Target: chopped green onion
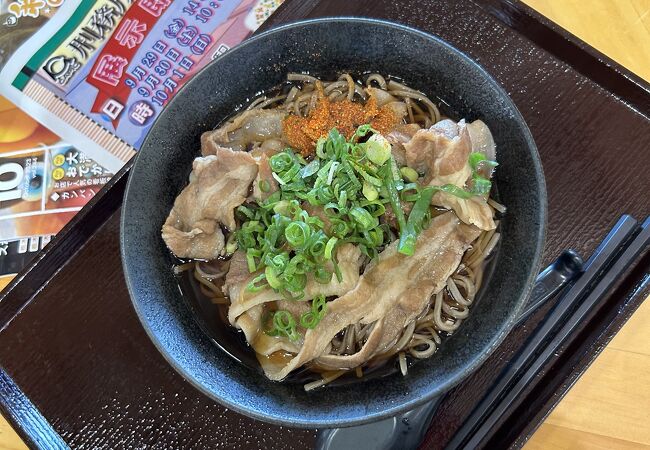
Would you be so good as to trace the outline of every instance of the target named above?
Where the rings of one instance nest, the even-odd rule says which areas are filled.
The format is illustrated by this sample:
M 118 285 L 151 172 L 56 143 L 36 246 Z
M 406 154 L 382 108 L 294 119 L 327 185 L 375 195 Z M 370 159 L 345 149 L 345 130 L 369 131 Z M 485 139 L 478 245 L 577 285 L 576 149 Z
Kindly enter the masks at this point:
M 294 274 L 304 274 L 310 271 L 312 264 L 307 260 L 305 256 L 301 254 L 296 254 L 290 261 L 286 269 L 285 268 L 285 273 L 288 277 Z
M 400 234 L 398 249 L 400 253 L 408 254 L 411 246 L 414 246 L 414 238 L 408 231 L 405 216 L 401 206 L 396 183 L 393 177 L 393 171 L 391 166 L 387 166 L 384 175 L 385 184 L 388 191 L 391 208 L 397 220 Z
M 407 202 L 413 202 L 417 200 L 420 196 L 419 187 L 416 183 L 408 183 L 403 186 L 400 195 L 400 200 Z
M 418 234 L 422 228 L 421 226 L 426 214 L 429 210 L 432 198 L 435 192 L 434 187 L 425 187 L 420 193 L 420 197 L 414 204 L 408 218 L 407 225 L 413 227 Z
M 415 203 L 409 215 L 406 227 L 407 231 L 404 235 L 404 241 L 400 236 L 400 252 L 409 256 L 413 255 L 415 251 L 415 242 L 418 234 L 422 231 L 424 219 L 429 211 L 431 200 L 436 190 L 434 187 L 426 187 L 420 193 L 420 197 Z
M 327 309 L 327 305 L 326 300 L 324 295 L 319 295 L 314 298 L 312 302 L 312 308 L 313 312 L 319 316 L 321 318 L 323 317 L 326 312 Z
M 477 170 L 478 168 L 479 163 L 486 160 L 487 159 L 485 155 L 486 154 L 484 154 L 480 152 L 473 152 L 469 154 L 468 162 L 472 170 Z
M 396 162 L 394 158 L 391 155 L 389 163 L 392 176 L 393 180 L 394 180 L 398 190 L 401 190 L 403 184 L 402 180 L 402 176 L 400 172 Z
M 308 312 L 303 313 L 300 318 L 300 325 L 304 328 L 308 329 L 312 329 L 315 328 L 320 320 L 318 318 L 312 311 L 308 311 Z
M 350 215 L 360 227 L 361 231 L 366 231 L 378 226 L 378 219 L 372 215 L 365 209 L 359 206 L 350 209 Z
M 333 256 L 332 259 L 332 263 L 334 267 L 335 274 L 338 282 L 341 283 L 343 280 L 342 273 L 339 266 L 335 256 Z
M 436 189 L 446 193 L 457 197 L 463 199 L 467 199 L 472 198 L 475 194 L 452 184 L 448 184 L 441 186 L 435 186 Z
M 272 267 L 268 266 L 265 269 L 265 273 L 266 279 L 270 287 L 274 289 L 279 289 L 283 287 L 284 283 L 278 278 L 278 271 Z
M 253 211 L 249 208 L 243 205 L 241 205 L 237 207 L 237 211 L 242 214 L 247 218 L 251 220 L 255 219 L 255 215 Z
M 287 211 L 290 217 L 292 217 L 296 219 L 303 213 L 307 215 L 308 214 L 304 211 L 302 209 L 299 202 L 296 200 L 290 200 L 288 205 L 287 207 Z
M 341 164 L 341 165 L 349 178 L 349 180 L 352 185 L 353 186 L 358 189 L 362 187 L 361 183 L 360 182 L 355 174 L 353 169 L 349 163 L 345 159 Z
M 378 132 L 372 128 L 370 124 L 367 124 L 359 126 L 353 135 L 350 140 L 352 142 L 357 142 L 360 137 L 364 137 L 366 135 L 371 132 L 377 134 Z
M 260 180 L 258 184 L 260 191 L 264 192 L 265 193 L 269 192 L 271 188 L 270 182 L 267 180 Z
M 293 160 L 288 152 L 284 151 L 276 154 L 272 156 L 269 160 L 269 164 L 273 172 L 282 172 L 286 170 L 293 165 Z
M 489 193 L 491 189 L 491 182 L 487 179 L 475 173 L 472 178 L 472 185 L 471 192 L 477 195 L 483 195 Z
M 324 296 L 320 295 L 312 300 L 311 310 L 301 315 L 300 322 L 301 326 L 308 329 L 312 329 L 315 328 L 325 315 L 327 308 L 327 304 Z
M 377 165 L 381 166 L 391 157 L 391 146 L 387 139 L 379 134 L 373 134 L 366 143 L 366 154 L 369 160 Z
M 496 161 L 488 160 L 485 154 L 478 152 L 472 152 L 469 156 L 468 161 L 471 168 L 474 172 L 478 171 L 481 165 L 486 165 L 490 167 L 495 167 L 499 164 Z
M 333 180 L 334 174 L 340 163 L 336 161 L 334 161 L 330 166 L 327 179 L 327 185 L 331 185 Z
M 284 216 L 289 216 L 288 211 L 289 201 L 287 200 L 282 200 L 278 202 L 277 202 L 275 206 L 273 207 L 273 211 L 278 214 L 280 214 Z
M 305 273 L 297 273 L 292 276 L 285 276 L 285 283 L 284 285 L 288 291 L 299 293 L 302 295 L 304 295 L 303 291 L 306 285 L 307 277 Z
M 280 271 L 284 271 L 288 264 L 290 260 L 289 256 L 287 252 L 282 253 L 277 255 L 270 256 L 272 255 L 267 255 L 264 259 L 264 263 L 269 266 Z
M 351 164 L 358 173 L 363 177 L 365 181 L 370 183 L 375 186 L 381 186 L 382 184 L 382 180 L 369 174 L 362 166 L 354 162 L 351 162 Z
M 336 237 L 331 237 L 326 244 L 324 252 L 324 256 L 327 260 L 332 259 L 332 254 L 338 240 Z
M 317 257 L 323 255 L 325 250 L 326 244 L 327 242 L 325 234 L 321 231 L 319 231 L 320 236 L 319 236 L 310 244 L 309 249 L 310 254 L 314 257 Z M 314 236 L 317 234 L 313 235 Z
M 346 208 L 348 197 L 347 191 L 343 190 L 339 195 L 338 202 L 339 207 L 342 211 L 348 209 Z
M 367 200 L 372 201 L 376 200 L 377 199 L 379 194 L 376 188 L 372 185 L 366 181 L 364 181 L 362 190 L 363 194 Z
M 231 233 L 228 237 L 226 244 L 225 249 L 226 254 L 231 254 L 235 252 L 237 250 L 238 246 L 235 233 Z
M 407 181 L 411 183 L 414 183 L 418 181 L 419 175 L 415 170 L 409 167 L 405 166 L 400 169 L 400 172 L 403 178 Z
M 383 202 L 379 200 L 369 201 L 362 201 L 358 204 L 365 208 L 369 213 L 375 217 L 379 217 L 385 214 L 385 207 Z
M 268 285 L 265 281 L 266 279 L 265 274 L 260 274 L 248 283 L 246 290 L 250 292 L 257 292 L 263 289 Z
M 272 172 L 272 177 L 281 185 L 286 185 L 287 183 L 283 180 L 281 176 L 279 176 L 276 172 Z
M 342 213 L 346 211 L 346 209 L 341 207 L 338 203 L 331 202 L 327 204 L 322 208 L 328 217 L 337 217 L 341 215 Z
M 323 159 L 327 159 L 324 150 L 327 139 L 323 137 L 322 137 L 317 140 L 316 147 L 316 154 L 319 158 Z
M 317 282 L 323 284 L 329 284 L 331 281 L 333 275 L 334 274 L 323 267 L 318 267 L 315 272 L 314 277 Z
M 279 310 L 272 313 L 272 320 L 273 328 L 265 333 L 274 336 L 280 335 L 288 337 L 290 340 L 294 341 L 298 340 L 300 336 L 296 329 L 296 322 L 293 316 L 290 312 L 283 310 Z
M 307 165 L 300 169 L 300 174 L 301 178 L 306 178 L 318 172 L 318 171 L 320 167 L 320 161 L 317 159 L 315 159 L 312 161 Z
M 407 227 L 404 233 L 400 233 L 400 238 L 398 246 L 398 252 L 407 256 L 412 256 L 415 251 L 415 245 L 417 236 L 414 231 Z
M 255 262 L 255 258 L 253 253 L 253 249 L 249 248 L 247 251 L 246 257 L 247 261 L 247 267 L 250 273 L 251 273 L 255 272 L 257 267 Z

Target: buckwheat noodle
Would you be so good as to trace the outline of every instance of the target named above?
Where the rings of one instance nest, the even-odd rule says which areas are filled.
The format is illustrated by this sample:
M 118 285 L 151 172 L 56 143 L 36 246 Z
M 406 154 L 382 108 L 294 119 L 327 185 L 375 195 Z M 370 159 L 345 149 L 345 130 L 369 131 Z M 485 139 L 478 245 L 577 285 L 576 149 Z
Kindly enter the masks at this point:
M 479 237 L 465 253 L 457 270 L 447 279 L 446 288 L 431 298 L 428 308 L 417 319 L 406 326 L 389 351 L 380 356 L 380 363 L 396 359 L 401 372 L 405 375 L 408 370 L 408 358 L 423 359 L 431 357 L 442 343 L 444 337 L 456 331 L 469 314 L 470 309 L 482 284 L 486 260 L 499 242 L 500 234 L 497 230 L 482 231 Z M 365 77 L 365 86 L 348 74 L 342 74 L 336 81 L 321 81 L 325 95 L 332 101 L 347 99 L 365 102 L 369 98 L 364 88 L 371 87 L 382 90 L 403 102 L 407 113 L 405 123 L 414 123 L 427 128 L 440 121 L 442 117 L 438 108 L 426 95 L 395 80 L 386 78 L 379 74 L 373 73 Z M 308 74 L 290 73 L 287 78 L 290 86 L 271 96 L 262 96 L 254 100 L 246 109 L 279 109 L 305 117 L 316 105 L 318 98 L 316 83 L 319 79 Z M 228 305 L 230 300 L 220 291 L 224 276 L 228 269 L 228 261 L 223 261 L 215 268 L 211 263 L 189 262 L 175 267 L 177 273 L 189 270 L 199 283 L 201 292 L 215 304 Z M 327 350 L 330 355 L 350 355 L 359 352 L 376 324 L 356 324 L 348 326 L 331 341 Z M 326 384 L 351 371 L 358 377 L 363 377 L 366 365 L 357 367 L 353 370 L 328 370 L 312 364 L 311 369 L 320 372 L 321 379 L 304 385 L 307 391 Z M 491 197 L 488 202 L 493 214 L 505 212 L 505 208 Z

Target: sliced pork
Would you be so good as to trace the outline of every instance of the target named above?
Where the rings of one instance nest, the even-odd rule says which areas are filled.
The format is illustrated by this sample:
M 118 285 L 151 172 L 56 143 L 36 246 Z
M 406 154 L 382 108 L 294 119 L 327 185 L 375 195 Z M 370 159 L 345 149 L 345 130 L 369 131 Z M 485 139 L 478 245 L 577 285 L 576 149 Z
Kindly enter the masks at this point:
M 413 137 L 421 128 L 418 124 L 414 123 L 404 124 L 399 125 L 386 136 L 387 139 L 391 145 L 391 152 L 396 162 L 399 166 L 403 166 L 407 165 L 405 144 L 410 141 Z
M 481 232 L 475 227 L 463 224 L 452 212 L 435 217 L 428 229 L 424 230 L 417 239 L 415 254 L 411 257 L 397 253 L 397 242 L 392 243 L 379 255 L 379 259 L 368 266 L 353 290 L 335 300 L 328 303 L 327 312 L 316 328 L 306 331 L 300 352 L 279 370 L 277 365 L 265 373 L 270 379 L 281 380 L 296 368 L 314 359 L 320 364 L 340 368 L 357 366 L 359 362 L 384 352 L 398 339 L 405 326 L 414 320 L 427 307 L 432 296 L 444 289 L 448 277 L 456 270 L 464 253 Z M 369 324 L 374 322 L 375 326 L 361 351 L 363 355 L 324 355 L 329 344 L 335 336 L 349 325 L 358 323 Z
M 233 150 L 240 151 L 248 150 L 251 144 L 264 142 L 268 140 L 280 140 L 282 137 L 282 121 L 287 114 L 280 110 L 253 109 L 242 113 L 233 120 L 229 121 L 218 129 L 204 133 L 201 137 L 202 150 L 202 154 L 206 156 L 214 153 L 216 148 L 220 146 L 229 148 Z
M 449 184 L 465 189 L 472 173 L 468 160 L 470 154 L 473 150 L 473 145 L 468 125 L 462 119 L 458 124 L 448 119 L 437 123 L 428 129 L 416 132 L 411 140 L 405 145 L 407 165 L 424 175 L 424 182 L 429 185 L 438 186 Z M 483 197 L 479 196 L 468 199 L 462 199 L 450 194 L 439 192 L 432 198 L 432 204 L 453 210 L 463 222 L 474 225 L 483 230 L 490 230 L 496 228 L 492 211 L 487 203 L 487 196 Z M 486 128 L 476 127 L 478 135 L 484 133 Z M 487 146 L 487 137 L 480 145 Z M 478 144 L 476 150 L 480 152 Z
M 261 152 L 260 156 L 255 158 L 258 165 L 258 170 L 256 178 L 253 185 L 253 193 L 252 195 L 253 199 L 261 203 L 262 202 L 279 189 L 279 184 L 273 176 L 273 173 L 269 164 L 269 159 L 267 155 Z
M 243 203 L 247 196 L 252 182 L 258 174 L 258 163 L 247 153 L 234 151 L 221 147 L 215 147 L 215 154 L 205 157 L 199 157 L 194 160 L 189 184 L 179 195 L 162 229 L 162 237 L 171 251 L 180 258 L 213 259 L 221 254 L 224 244 L 224 237 L 221 229 L 222 225 L 231 230 L 235 229 L 234 209 Z

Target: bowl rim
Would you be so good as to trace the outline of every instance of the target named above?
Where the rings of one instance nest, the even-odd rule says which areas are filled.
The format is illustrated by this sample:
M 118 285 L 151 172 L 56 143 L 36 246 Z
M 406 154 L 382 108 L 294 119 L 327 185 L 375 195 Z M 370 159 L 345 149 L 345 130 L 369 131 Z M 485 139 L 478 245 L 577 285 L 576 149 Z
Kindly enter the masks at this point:
M 530 297 L 536 277 L 540 269 L 545 245 L 547 225 L 547 194 L 545 178 L 540 156 L 529 127 L 514 102 L 502 86 L 476 61 L 438 36 L 406 25 L 382 19 L 352 16 L 329 16 L 317 18 L 292 21 L 272 28 L 249 38 L 216 58 L 199 71 L 179 90 L 170 103 L 181 97 L 184 91 L 196 81 L 201 73 L 228 56 L 232 52 L 291 29 L 333 22 L 348 23 L 359 23 L 382 26 L 417 35 L 423 38 L 434 41 L 465 62 L 475 67 L 484 79 L 501 97 L 517 122 L 521 124 L 524 138 L 532 157 L 532 163 L 538 176 L 539 200 L 539 208 L 537 212 L 538 232 L 534 237 L 535 249 L 523 290 L 517 303 L 499 329 L 493 336 L 480 354 L 459 369 L 456 376 L 431 388 L 426 395 L 399 403 L 386 409 L 354 418 L 306 419 L 295 416 L 289 417 L 283 416 L 245 407 L 230 399 L 216 395 L 180 365 L 161 343 L 148 324 L 148 318 L 136 298 L 138 297 L 127 264 L 125 228 L 126 220 L 126 208 L 122 208 L 120 223 L 120 252 L 125 280 L 131 301 L 138 318 L 150 340 L 164 358 L 178 374 L 210 399 L 242 415 L 278 425 L 300 428 L 330 428 L 356 426 L 388 418 L 421 405 L 445 393 L 471 375 L 476 369 L 482 365 L 513 328 L 518 315 Z M 142 152 L 138 151 L 131 167 L 124 194 L 122 207 L 124 206 L 132 188 L 132 175 Z M 145 148 L 157 123 L 163 117 L 164 109 L 151 127 L 140 148 Z

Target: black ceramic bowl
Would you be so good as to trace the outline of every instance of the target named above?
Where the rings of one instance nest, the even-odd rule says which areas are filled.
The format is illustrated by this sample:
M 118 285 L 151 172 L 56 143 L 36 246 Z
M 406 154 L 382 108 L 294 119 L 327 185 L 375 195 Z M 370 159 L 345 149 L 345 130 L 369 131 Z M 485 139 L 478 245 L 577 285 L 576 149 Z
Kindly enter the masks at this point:
M 121 245 L 124 269 L 134 307 L 152 341 L 173 367 L 202 392 L 231 409 L 262 420 L 290 426 L 319 427 L 348 426 L 391 416 L 445 392 L 478 367 L 511 329 L 516 315 L 528 296 L 540 263 L 546 217 L 546 198 L 543 174 L 536 148 L 525 122 L 505 92 L 486 72 L 465 55 L 435 37 L 407 27 L 381 21 L 351 18 L 338 18 L 298 22 L 255 36 L 211 63 L 179 92 L 156 122 L 132 167 L 122 212 Z M 223 353 L 201 329 L 183 298 L 171 269 L 173 262 L 159 232 L 176 196 L 186 184 L 192 161 L 199 153 L 199 138 L 202 132 L 211 129 L 257 93 L 281 84 L 288 72 L 296 71 L 328 77 L 344 71 L 357 75 L 371 71 L 400 77 L 413 87 L 445 101 L 459 118 L 482 119 L 489 125 L 497 143 L 499 166 L 495 176 L 499 197 L 509 210 L 501 224 L 502 242 L 495 257 L 494 272 L 483 287 L 468 319 L 434 356 L 411 367 L 406 378 L 398 374 L 339 387 L 332 387 L 306 393 L 300 384 L 274 383 Z

